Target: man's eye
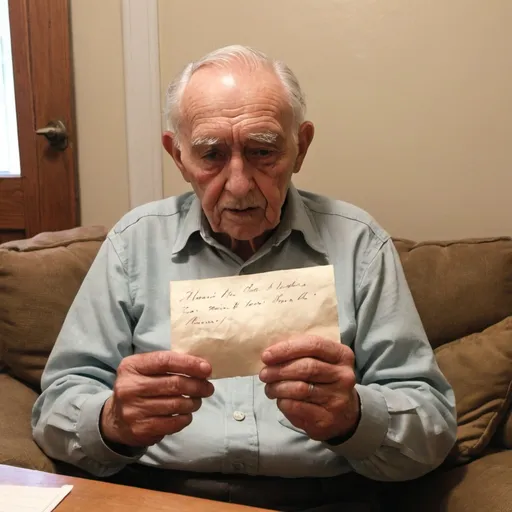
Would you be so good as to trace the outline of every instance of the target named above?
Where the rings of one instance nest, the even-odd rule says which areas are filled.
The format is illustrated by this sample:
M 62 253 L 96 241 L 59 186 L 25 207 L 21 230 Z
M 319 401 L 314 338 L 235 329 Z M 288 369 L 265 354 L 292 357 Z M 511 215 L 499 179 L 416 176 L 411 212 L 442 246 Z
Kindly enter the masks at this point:
M 221 152 L 216 150 L 212 150 L 204 154 L 202 158 L 205 160 L 210 161 L 215 161 L 219 160 L 222 156 Z
M 273 155 L 273 151 L 269 149 L 260 148 L 258 149 L 252 149 L 248 152 L 252 157 L 263 158 L 269 157 Z

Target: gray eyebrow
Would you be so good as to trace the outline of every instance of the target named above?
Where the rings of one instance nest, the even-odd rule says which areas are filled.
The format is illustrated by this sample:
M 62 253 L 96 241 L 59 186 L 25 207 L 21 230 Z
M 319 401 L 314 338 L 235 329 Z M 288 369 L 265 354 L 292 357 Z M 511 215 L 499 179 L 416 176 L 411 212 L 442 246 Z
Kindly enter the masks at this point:
M 193 147 L 202 146 L 212 146 L 216 145 L 220 143 L 220 139 L 217 137 L 213 137 L 205 136 L 203 137 L 197 137 L 193 139 L 192 138 L 191 144 Z
M 271 131 L 265 131 L 267 132 L 253 133 L 248 134 L 248 139 L 258 142 L 266 144 L 272 144 L 276 142 L 279 137 L 279 134 Z

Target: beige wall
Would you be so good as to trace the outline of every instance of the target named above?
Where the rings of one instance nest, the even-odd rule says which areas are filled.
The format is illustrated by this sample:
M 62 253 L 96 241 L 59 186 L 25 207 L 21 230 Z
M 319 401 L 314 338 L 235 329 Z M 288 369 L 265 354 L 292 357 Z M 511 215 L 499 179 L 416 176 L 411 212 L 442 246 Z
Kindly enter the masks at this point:
M 110 227 L 129 209 L 129 198 L 125 122 L 123 57 L 121 13 L 121 0 L 71 0 L 71 18 L 75 89 L 76 115 L 78 142 L 78 161 L 82 225 L 101 224 Z
M 511 120 L 512 116 L 512 32 L 510 26 L 512 7 L 510 0 L 454 0 L 447 2 L 392 0 L 377 2 L 370 0 L 261 0 L 255 4 L 238 0 L 194 1 L 159 0 L 162 94 L 168 80 L 187 62 L 218 46 L 236 43 L 248 44 L 286 60 L 297 73 L 308 97 L 310 119 L 316 124 L 317 134 L 305 166 L 295 182 L 298 186 L 346 200 L 365 208 L 393 235 L 420 239 L 512 234 L 512 213 L 510 203 L 512 184 Z M 165 194 L 176 194 L 186 189 L 169 159 L 165 157 Z

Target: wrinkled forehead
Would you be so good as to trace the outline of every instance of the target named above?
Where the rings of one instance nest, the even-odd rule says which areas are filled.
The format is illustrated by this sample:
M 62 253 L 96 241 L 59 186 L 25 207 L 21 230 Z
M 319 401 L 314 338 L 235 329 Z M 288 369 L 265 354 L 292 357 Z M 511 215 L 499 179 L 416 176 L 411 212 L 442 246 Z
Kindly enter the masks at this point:
M 181 127 L 183 134 L 190 136 L 206 124 L 211 125 L 223 126 L 234 125 L 242 121 L 246 124 L 259 124 L 279 125 L 284 137 L 291 129 L 293 118 L 293 113 L 284 87 L 279 79 L 272 70 L 262 68 L 254 69 L 226 67 L 206 67 L 197 71 L 191 78 L 185 89 L 182 99 L 181 108 Z

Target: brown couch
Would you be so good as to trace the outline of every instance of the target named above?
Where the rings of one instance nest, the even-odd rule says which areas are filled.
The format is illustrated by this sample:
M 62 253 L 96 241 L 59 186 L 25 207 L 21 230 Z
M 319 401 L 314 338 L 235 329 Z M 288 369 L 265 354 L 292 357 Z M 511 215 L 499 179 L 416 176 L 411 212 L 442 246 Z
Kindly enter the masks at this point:
M 444 465 L 429 475 L 411 482 L 390 484 L 389 491 L 396 508 L 400 510 L 465 512 L 512 511 L 512 286 L 512 238 L 498 238 L 419 243 L 401 239 L 395 239 L 414 298 L 440 365 L 455 389 L 459 426 L 457 443 Z M 55 233 L 44 233 L 28 240 L 0 244 L 0 463 L 52 472 L 56 471 L 55 463 L 46 457 L 32 440 L 30 420 L 32 406 L 39 391 L 41 374 L 66 313 L 105 236 L 103 227 L 88 227 Z

